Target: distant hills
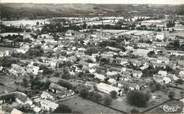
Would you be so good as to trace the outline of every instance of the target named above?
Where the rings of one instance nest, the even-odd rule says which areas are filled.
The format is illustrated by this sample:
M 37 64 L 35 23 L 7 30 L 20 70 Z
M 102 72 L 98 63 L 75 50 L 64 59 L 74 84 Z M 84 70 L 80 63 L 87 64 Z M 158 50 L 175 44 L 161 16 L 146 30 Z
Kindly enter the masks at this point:
M 124 16 L 143 15 L 150 15 L 148 16 L 156 15 L 171 14 L 175 14 L 184 15 L 184 5 L 142 5 L 114 4 L 40 4 L 22 3 L 3 3 L 5 4 L 0 4 L 0 13 L 1 19 L 20 19 L 27 18 L 31 19 L 38 18 L 55 17 L 68 16 L 96 16 L 100 15 L 111 16 Z

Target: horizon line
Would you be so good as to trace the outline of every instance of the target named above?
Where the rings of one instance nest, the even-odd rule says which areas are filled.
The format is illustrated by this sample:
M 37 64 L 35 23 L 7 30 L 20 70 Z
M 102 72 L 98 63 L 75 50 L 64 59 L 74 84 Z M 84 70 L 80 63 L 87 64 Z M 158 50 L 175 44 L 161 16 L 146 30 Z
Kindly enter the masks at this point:
M 74 3 L 76 2 L 72 3 L 66 3 L 68 2 L 64 3 L 41 3 L 27 2 L 0 2 L 0 4 L 51 4 L 55 5 L 64 4 L 97 4 L 101 5 L 99 4 L 104 5 L 112 5 L 110 4 L 115 5 L 184 5 L 184 3 L 178 4 L 171 4 L 167 3 L 169 4 L 165 3 L 164 4 L 152 3 Z
M 184 4 L 184 0 L 0 0 L 0 3 L 26 3 L 30 4 L 28 3 L 37 4 L 133 4 L 137 5 L 141 4 L 145 4 L 152 5 L 150 4 L 163 5 L 179 5 Z

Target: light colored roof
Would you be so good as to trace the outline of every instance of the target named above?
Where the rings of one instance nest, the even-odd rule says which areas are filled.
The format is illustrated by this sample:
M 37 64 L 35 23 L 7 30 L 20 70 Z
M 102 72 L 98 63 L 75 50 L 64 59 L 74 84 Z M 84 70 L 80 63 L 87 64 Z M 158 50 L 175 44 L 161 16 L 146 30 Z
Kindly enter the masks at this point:
M 105 76 L 101 74 L 96 73 L 94 74 L 96 79 L 103 80 L 105 79 Z
M 14 108 L 11 112 L 11 114 L 23 114 L 23 112 Z
M 100 91 L 108 94 L 112 91 L 117 91 L 117 93 L 120 89 L 116 87 L 103 83 L 100 83 L 96 85 L 98 90 Z

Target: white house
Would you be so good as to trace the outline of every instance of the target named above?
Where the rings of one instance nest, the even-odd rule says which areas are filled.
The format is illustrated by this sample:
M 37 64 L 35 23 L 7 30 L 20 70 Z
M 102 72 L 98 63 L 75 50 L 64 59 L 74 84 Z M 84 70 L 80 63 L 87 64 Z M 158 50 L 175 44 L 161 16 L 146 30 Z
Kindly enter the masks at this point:
M 144 74 L 140 71 L 136 71 L 134 70 L 132 74 L 134 76 L 132 77 L 138 78 L 142 78 L 140 77 Z
M 110 94 L 111 91 L 117 91 L 115 92 L 119 93 L 120 89 L 116 87 L 103 83 L 98 83 L 100 84 L 96 84 L 97 89 L 102 92 L 109 94 Z
M 54 100 L 54 97 L 47 92 L 43 91 L 41 95 L 41 98 L 44 99 Z
M 11 114 L 23 114 L 23 112 L 14 108 L 11 112 Z M 2 114 L 3 114 L 3 113 L 2 112 Z
M 117 83 L 115 79 L 111 78 L 107 81 L 111 84 L 114 85 Z
M 166 38 L 165 37 L 164 33 L 157 33 L 156 38 L 158 40 L 162 41 Z
M 118 75 L 118 72 L 116 71 L 107 71 L 106 75 L 109 76 L 113 76 Z
M 179 73 L 179 77 L 184 80 L 184 71 L 180 71 Z
M 49 111 L 53 111 L 60 105 L 56 103 L 45 99 L 36 98 L 38 99 L 34 99 L 34 101 L 40 103 L 41 107 L 42 110 Z
M 95 73 L 94 76 L 95 74 L 95 78 L 101 81 L 104 81 L 106 77 L 105 76 L 101 74 Z
M 158 83 L 163 84 L 167 84 L 171 82 L 171 79 L 168 77 L 164 77 L 160 75 L 153 75 L 153 79 Z
M 167 76 L 167 71 L 163 71 L 161 70 L 157 73 L 162 76 Z

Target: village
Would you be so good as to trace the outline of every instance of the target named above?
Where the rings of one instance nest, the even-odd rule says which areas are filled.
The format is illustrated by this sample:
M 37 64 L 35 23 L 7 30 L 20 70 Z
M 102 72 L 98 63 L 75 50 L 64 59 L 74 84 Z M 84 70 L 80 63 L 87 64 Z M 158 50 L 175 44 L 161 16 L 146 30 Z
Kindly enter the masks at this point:
M 178 16 L 175 20 L 167 15 L 161 19 L 156 19 L 152 17 L 140 16 L 136 16 L 131 18 L 119 17 L 93 17 L 89 18 L 75 17 L 54 18 L 41 21 L 34 21 L 34 23 L 16 23 L 8 24 L 2 21 L 1 24 L 2 27 L 0 36 L 0 48 L 6 50 L 0 51 L 0 111 L 5 112 L 18 112 L 15 114 L 30 113 L 95 113 L 121 113 L 180 113 L 183 111 L 184 95 L 184 34 L 182 34 L 184 30 L 184 25 L 181 24 L 183 17 Z M 15 30 L 18 32 L 11 32 Z M 10 32 L 5 32 L 9 30 Z

